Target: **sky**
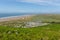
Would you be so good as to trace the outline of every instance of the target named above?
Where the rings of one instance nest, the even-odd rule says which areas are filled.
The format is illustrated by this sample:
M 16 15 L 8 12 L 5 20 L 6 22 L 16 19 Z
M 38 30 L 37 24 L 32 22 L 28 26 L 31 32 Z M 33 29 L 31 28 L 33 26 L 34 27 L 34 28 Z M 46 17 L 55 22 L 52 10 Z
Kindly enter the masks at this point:
M 0 0 L 0 13 L 58 13 L 56 12 L 60 13 L 60 0 Z

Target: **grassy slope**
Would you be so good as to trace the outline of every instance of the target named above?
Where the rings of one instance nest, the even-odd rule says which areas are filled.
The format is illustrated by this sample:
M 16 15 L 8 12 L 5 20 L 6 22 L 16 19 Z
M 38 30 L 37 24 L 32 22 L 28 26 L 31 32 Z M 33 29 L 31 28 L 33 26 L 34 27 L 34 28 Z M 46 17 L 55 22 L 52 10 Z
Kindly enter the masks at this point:
M 50 21 L 60 22 L 60 14 L 41 14 L 34 16 L 32 19 L 33 21 L 36 20 L 34 21 L 38 20 L 39 21 L 40 20 L 44 22 L 52 22 Z
M 4 22 L 0 23 L 1 24 L 2 24 L 0 27 L 0 40 L 60 40 L 60 24 L 50 24 L 46 26 L 39 27 L 31 28 L 20 28 L 8 27 L 9 25 L 12 26 L 14 25 L 12 24 L 17 24 L 17 26 L 20 22 L 33 21 L 38 21 L 36 20 L 40 21 L 40 20 L 45 22 L 49 21 L 47 22 L 52 21 L 56 21 L 60 22 L 60 15 L 44 15 L 46 14 L 42 15 L 43 14 L 35 16 L 31 19 L 30 18 L 26 20 L 17 20 L 8 22 Z M 16 34 L 16 30 L 15 32 L 16 29 L 18 34 Z M 3 26 L 6 24 L 8 26 Z M 9 33 L 10 30 L 11 33 Z M 18 22 L 19 22 L 19 23 L 18 24 Z
M 19 28 L 7 27 L 0 26 L 0 40 L 60 40 L 60 24 L 51 24 L 44 26 L 40 27 L 30 28 Z M 12 32 L 9 34 L 8 31 Z M 15 33 L 18 32 L 18 34 Z M 16 30 L 18 31 L 15 31 Z

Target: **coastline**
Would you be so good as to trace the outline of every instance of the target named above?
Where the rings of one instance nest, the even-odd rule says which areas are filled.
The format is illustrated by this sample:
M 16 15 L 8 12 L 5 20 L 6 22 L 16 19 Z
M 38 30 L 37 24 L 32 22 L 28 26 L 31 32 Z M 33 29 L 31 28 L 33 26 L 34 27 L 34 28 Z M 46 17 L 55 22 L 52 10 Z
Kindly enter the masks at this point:
M 18 16 L 14 16 L 4 17 L 0 18 L 0 22 L 9 21 L 16 20 L 28 18 L 32 17 L 34 15 L 22 15 Z

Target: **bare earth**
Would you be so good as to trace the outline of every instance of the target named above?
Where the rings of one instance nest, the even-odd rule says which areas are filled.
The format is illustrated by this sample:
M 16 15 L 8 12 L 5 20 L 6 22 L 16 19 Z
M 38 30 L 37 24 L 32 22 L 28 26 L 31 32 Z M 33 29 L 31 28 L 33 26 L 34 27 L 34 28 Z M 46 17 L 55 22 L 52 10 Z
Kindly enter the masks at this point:
M 8 17 L 0 18 L 0 22 L 8 21 L 15 20 L 22 19 L 26 19 L 32 17 L 32 15 L 24 15 L 22 16 L 14 16 Z

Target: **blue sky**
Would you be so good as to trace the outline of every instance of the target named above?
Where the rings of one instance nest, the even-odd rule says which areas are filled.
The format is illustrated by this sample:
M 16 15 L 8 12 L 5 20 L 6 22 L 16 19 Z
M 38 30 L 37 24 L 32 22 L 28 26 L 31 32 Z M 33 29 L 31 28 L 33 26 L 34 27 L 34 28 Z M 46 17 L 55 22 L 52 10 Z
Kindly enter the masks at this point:
M 59 14 L 60 10 L 60 0 L 0 0 L 0 13 L 57 13 L 58 12 Z

